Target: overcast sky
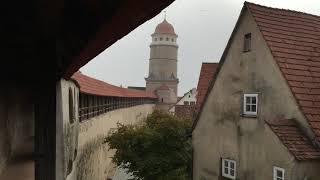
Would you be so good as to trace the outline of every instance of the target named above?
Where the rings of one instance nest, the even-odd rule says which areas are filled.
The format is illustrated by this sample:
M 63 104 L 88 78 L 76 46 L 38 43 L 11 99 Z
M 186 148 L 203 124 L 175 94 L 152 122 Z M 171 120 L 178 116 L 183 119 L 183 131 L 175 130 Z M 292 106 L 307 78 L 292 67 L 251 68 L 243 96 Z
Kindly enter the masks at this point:
M 244 2 L 243 0 L 177 0 L 164 10 L 167 12 L 167 20 L 173 25 L 178 36 L 178 42 L 179 46 L 178 53 L 178 77 L 180 80 L 178 94 L 181 95 L 190 89 L 197 86 L 202 61 L 203 62 L 218 62 L 226 45 L 240 12 Z M 151 41 L 150 35 L 154 32 L 156 25 L 163 21 L 164 16 L 163 12 L 152 19 L 146 22 L 121 39 L 80 69 L 85 74 L 117 86 L 121 85 L 125 87 L 130 86 L 145 86 L 145 82 L 144 77 L 148 75 L 149 52 L 149 45 Z M 320 15 L 320 0 L 251 0 L 250 2 L 273 7 L 288 9 L 305 12 L 317 15 Z

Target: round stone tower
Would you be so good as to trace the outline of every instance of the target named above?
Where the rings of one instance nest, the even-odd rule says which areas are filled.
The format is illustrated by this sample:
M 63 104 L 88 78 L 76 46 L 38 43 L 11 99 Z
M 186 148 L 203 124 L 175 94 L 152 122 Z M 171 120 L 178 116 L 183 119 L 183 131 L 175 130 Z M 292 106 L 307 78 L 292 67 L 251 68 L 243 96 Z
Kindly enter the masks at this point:
M 149 74 L 146 80 L 146 90 L 148 91 L 155 92 L 158 96 L 159 100 L 159 104 L 173 104 L 177 102 L 177 95 L 178 83 L 179 81 L 177 77 L 177 56 L 178 50 L 177 37 L 178 37 L 174 30 L 173 26 L 164 19 L 163 22 L 158 25 L 157 26 L 154 33 L 151 35 L 152 39 L 150 46 Z M 167 93 L 163 91 L 167 89 Z M 166 86 L 167 88 L 164 88 Z

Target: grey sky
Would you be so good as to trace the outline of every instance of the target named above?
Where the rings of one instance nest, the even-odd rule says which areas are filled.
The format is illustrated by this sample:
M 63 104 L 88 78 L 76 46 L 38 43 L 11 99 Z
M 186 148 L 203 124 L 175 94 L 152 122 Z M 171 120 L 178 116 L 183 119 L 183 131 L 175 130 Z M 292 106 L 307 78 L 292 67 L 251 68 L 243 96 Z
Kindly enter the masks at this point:
M 202 62 L 218 62 L 220 58 L 239 15 L 244 1 L 242 0 L 177 0 L 164 10 L 167 12 L 167 20 L 173 25 L 178 36 L 179 51 L 178 54 L 178 77 L 180 80 L 178 93 L 181 95 L 190 89 L 196 87 Z M 151 41 L 151 35 L 155 29 L 156 25 L 163 21 L 164 13 L 160 14 L 140 26 L 117 42 L 80 69 L 83 73 L 93 77 L 115 85 L 132 86 L 145 86 L 145 82 L 144 78 L 148 73 L 149 49 L 149 45 Z M 320 0 L 251 0 L 250 2 L 268 6 L 305 12 L 317 15 L 320 15 Z

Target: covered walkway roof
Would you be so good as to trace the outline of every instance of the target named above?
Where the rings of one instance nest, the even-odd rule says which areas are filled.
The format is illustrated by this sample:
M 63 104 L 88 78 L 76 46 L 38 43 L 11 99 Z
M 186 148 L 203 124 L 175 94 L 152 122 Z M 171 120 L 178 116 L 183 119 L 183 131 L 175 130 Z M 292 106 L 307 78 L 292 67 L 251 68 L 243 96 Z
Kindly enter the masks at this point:
M 132 97 L 153 98 L 158 98 L 152 93 L 144 91 L 125 88 L 123 88 L 109 84 L 100 80 L 95 79 L 85 75 L 79 72 L 77 72 L 71 77 L 80 87 L 80 91 L 83 93 L 94 95 L 104 96 L 123 97 Z
M 174 0 L 85 0 L 58 0 L 40 1 L 32 0 L 30 1 L 7 1 L 3 3 L 1 22 L 1 39 L 4 46 L 1 50 L 2 67 L 6 67 L 1 72 L 1 78 L 13 80 L 18 80 L 22 82 L 34 83 L 45 78 L 58 79 L 62 77 L 68 79 L 81 67 L 108 47 L 146 21 L 158 14 Z

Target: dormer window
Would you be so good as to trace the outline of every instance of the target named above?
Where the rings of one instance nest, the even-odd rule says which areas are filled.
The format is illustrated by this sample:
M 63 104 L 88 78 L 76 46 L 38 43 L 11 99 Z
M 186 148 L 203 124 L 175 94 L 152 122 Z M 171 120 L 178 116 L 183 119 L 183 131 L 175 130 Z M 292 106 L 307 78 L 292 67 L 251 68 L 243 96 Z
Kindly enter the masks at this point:
M 251 51 L 251 33 L 247 33 L 246 35 L 245 33 L 244 40 L 244 47 L 243 51 L 246 52 Z
M 250 115 L 255 116 L 257 115 L 258 101 L 258 94 L 244 94 L 243 107 L 243 114 L 246 115 Z

